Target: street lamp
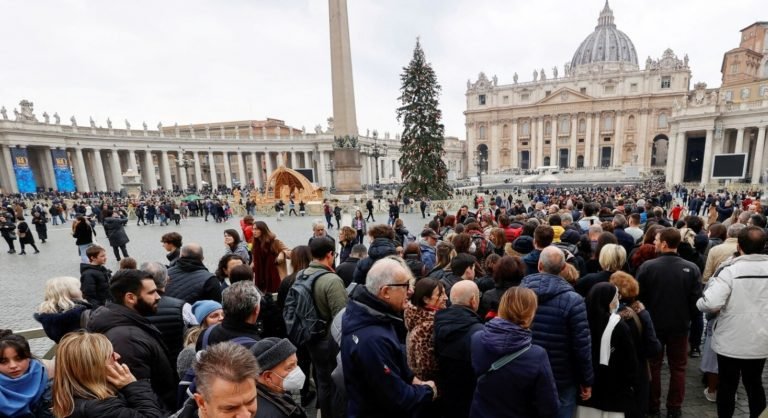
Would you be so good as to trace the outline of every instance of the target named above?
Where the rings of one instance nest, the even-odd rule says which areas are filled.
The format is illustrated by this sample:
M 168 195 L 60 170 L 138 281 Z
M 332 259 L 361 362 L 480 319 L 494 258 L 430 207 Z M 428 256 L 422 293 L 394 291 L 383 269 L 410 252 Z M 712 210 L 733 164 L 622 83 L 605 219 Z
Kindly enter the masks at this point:
M 378 134 L 377 130 L 372 131 L 372 136 L 374 141 L 373 145 L 369 149 L 369 153 L 374 157 L 376 168 L 376 181 L 374 189 L 374 199 L 381 199 L 383 195 L 380 182 L 379 167 L 379 158 L 387 155 L 388 147 L 386 143 L 380 145 L 378 141 Z
M 487 159 L 484 153 L 475 150 L 474 155 L 474 164 L 477 168 L 478 175 L 479 179 L 479 189 L 482 189 L 483 185 L 482 180 L 482 170 L 486 163 Z
M 330 190 L 333 194 L 335 191 L 335 186 L 334 173 L 336 170 L 335 166 L 336 168 L 335 160 L 331 159 L 329 164 L 326 164 L 326 170 L 330 171 L 331 177 L 331 186 Z

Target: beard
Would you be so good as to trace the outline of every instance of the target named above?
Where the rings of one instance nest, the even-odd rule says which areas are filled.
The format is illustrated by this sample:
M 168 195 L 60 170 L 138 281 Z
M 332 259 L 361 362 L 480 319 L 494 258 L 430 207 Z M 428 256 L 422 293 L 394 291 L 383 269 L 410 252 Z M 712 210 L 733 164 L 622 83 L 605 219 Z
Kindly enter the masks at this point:
M 157 311 L 157 302 L 153 303 L 147 303 L 142 299 L 138 299 L 137 303 L 135 306 L 136 311 L 143 316 L 149 316 L 155 314 Z

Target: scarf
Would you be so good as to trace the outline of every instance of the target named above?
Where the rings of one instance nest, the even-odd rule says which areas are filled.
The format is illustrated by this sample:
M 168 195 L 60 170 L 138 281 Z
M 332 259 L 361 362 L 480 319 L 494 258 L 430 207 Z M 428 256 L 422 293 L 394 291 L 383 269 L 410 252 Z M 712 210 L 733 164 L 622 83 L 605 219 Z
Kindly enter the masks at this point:
M 31 406 L 37 404 L 46 388 L 47 384 L 47 374 L 45 369 L 41 362 L 34 360 L 30 360 L 29 368 L 27 372 L 19 378 L 12 379 L 0 373 L 0 415 L 13 417 L 32 413 Z
M 611 314 L 609 318 L 608 323 L 605 329 L 601 338 L 600 345 L 600 364 L 607 366 L 609 363 L 611 352 L 611 339 L 612 333 L 618 323 L 620 322 L 621 318 L 618 314 Z

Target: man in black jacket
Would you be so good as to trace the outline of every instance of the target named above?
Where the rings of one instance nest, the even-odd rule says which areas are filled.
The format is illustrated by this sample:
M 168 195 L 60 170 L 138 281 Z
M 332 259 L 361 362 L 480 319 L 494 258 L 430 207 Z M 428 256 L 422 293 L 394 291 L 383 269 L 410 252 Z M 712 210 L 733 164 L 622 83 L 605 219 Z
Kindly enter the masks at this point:
M 113 275 L 110 285 L 110 291 L 113 302 L 109 302 L 92 313 L 87 327 L 89 331 L 103 334 L 111 341 L 115 352 L 120 354 L 122 362 L 128 365 L 136 379 L 149 379 L 153 390 L 168 411 L 176 407 L 176 393 L 178 378 L 175 365 L 171 365 L 168 355 L 168 350 L 162 340 L 162 334 L 146 317 L 156 312 L 158 303 L 161 298 L 151 275 L 140 270 L 125 270 L 119 270 Z
M 435 314 L 434 325 L 434 340 L 435 352 L 439 367 L 437 386 L 442 389 L 442 413 L 444 418 L 457 418 L 469 416 L 470 409 L 476 383 L 476 379 L 472 366 L 470 344 L 472 335 L 483 328 L 482 320 L 476 313 L 479 305 L 480 295 L 477 285 L 472 280 L 463 280 L 452 287 L 450 295 L 451 304 L 449 308 L 440 310 Z
M 222 301 L 221 288 L 219 280 L 213 273 L 209 272 L 203 263 L 203 249 L 199 244 L 193 243 L 184 245 L 181 249 L 181 256 L 174 265 L 168 269 L 169 281 L 166 291 L 166 295 L 172 297 L 184 300 L 188 303 L 191 304 L 200 300 L 214 300 L 218 302 Z
M 346 288 L 353 280 L 354 272 L 359 261 L 367 257 L 367 248 L 362 244 L 356 244 L 352 249 L 349 256 L 344 262 L 340 263 L 336 269 L 337 275 L 343 279 Z
M 94 245 L 85 250 L 90 264 L 81 263 L 80 267 L 81 277 L 80 275 L 81 289 L 84 298 L 95 308 L 105 304 L 109 296 L 109 285 L 112 272 L 105 267 L 107 259 L 106 251 L 102 246 Z
M 657 253 L 661 254 L 655 259 L 644 262 L 637 272 L 637 278 L 640 289 L 639 299 L 646 307 L 651 316 L 655 330 L 662 347 L 657 357 L 650 361 L 651 377 L 651 396 L 649 402 L 649 411 L 653 414 L 658 414 L 660 407 L 661 386 L 660 375 L 665 349 L 670 369 L 670 381 L 667 399 L 667 416 L 676 417 L 681 416 L 681 407 L 684 399 L 685 387 L 685 375 L 687 364 L 688 331 L 692 317 L 698 313 L 696 303 L 701 294 L 700 280 L 701 276 L 699 269 L 696 265 L 680 257 L 676 252 L 681 240 L 680 231 L 672 227 L 662 229 L 657 233 L 655 242 Z
M 261 338 L 257 322 L 260 311 L 261 295 L 252 281 L 240 281 L 230 286 L 224 291 L 222 299 L 222 306 L 224 314 L 224 319 L 222 323 L 211 328 L 207 334 L 201 334 L 196 343 L 196 350 L 200 351 L 203 347 L 204 340 L 207 340 L 207 347 L 225 341 L 229 341 L 238 337 L 247 337 L 257 341 Z

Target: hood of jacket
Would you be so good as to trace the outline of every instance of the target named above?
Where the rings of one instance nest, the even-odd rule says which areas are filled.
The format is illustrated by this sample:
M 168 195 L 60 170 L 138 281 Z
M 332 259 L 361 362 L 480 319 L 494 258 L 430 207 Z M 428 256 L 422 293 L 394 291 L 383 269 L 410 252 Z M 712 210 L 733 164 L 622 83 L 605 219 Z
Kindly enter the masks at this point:
M 185 257 L 179 257 L 176 262 L 175 267 L 185 272 L 191 272 L 201 270 L 208 270 L 205 266 L 202 261 L 196 259 Z
M 532 343 L 532 334 L 530 330 L 524 329 L 518 325 L 498 317 L 495 317 L 485 324 L 485 329 L 480 336 L 480 340 L 485 347 L 491 352 L 499 356 L 505 355 L 519 350 Z
M 481 330 L 483 325 L 481 318 L 473 311 L 465 306 L 457 305 L 452 305 L 451 307 L 437 311 L 435 314 L 434 324 L 435 340 L 436 345 L 440 343 L 440 353 L 442 355 L 460 360 L 469 360 L 461 358 L 466 354 L 465 349 L 467 345 L 463 337 L 474 327 Z
M 89 270 L 94 270 L 102 274 L 103 274 L 111 272 L 103 265 L 94 265 L 90 264 L 82 263 L 80 265 L 80 271 L 81 275 L 85 272 Z
M 375 238 L 371 244 L 368 251 L 369 257 L 375 260 L 381 259 L 387 256 L 396 254 L 396 246 L 393 240 L 386 238 Z
M 108 302 L 105 306 L 98 308 L 92 312 L 88 324 L 88 331 L 104 334 L 113 328 L 121 326 L 133 326 L 141 328 L 148 333 L 159 337 L 159 331 L 147 319 L 131 309 L 112 302 Z
M 540 304 L 548 301 L 556 297 L 561 294 L 566 293 L 570 291 L 574 291 L 573 287 L 562 278 L 548 273 L 537 273 L 526 276 L 522 281 L 522 285 L 534 291 L 537 295 Z
M 356 286 L 352 293 L 343 317 L 342 333 L 346 335 L 369 326 L 381 326 L 392 325 L 396 327 L 403 327 L 403 321 L 402 317 L 384 302 L 379 299 L 374 295 L 364 286 Z

